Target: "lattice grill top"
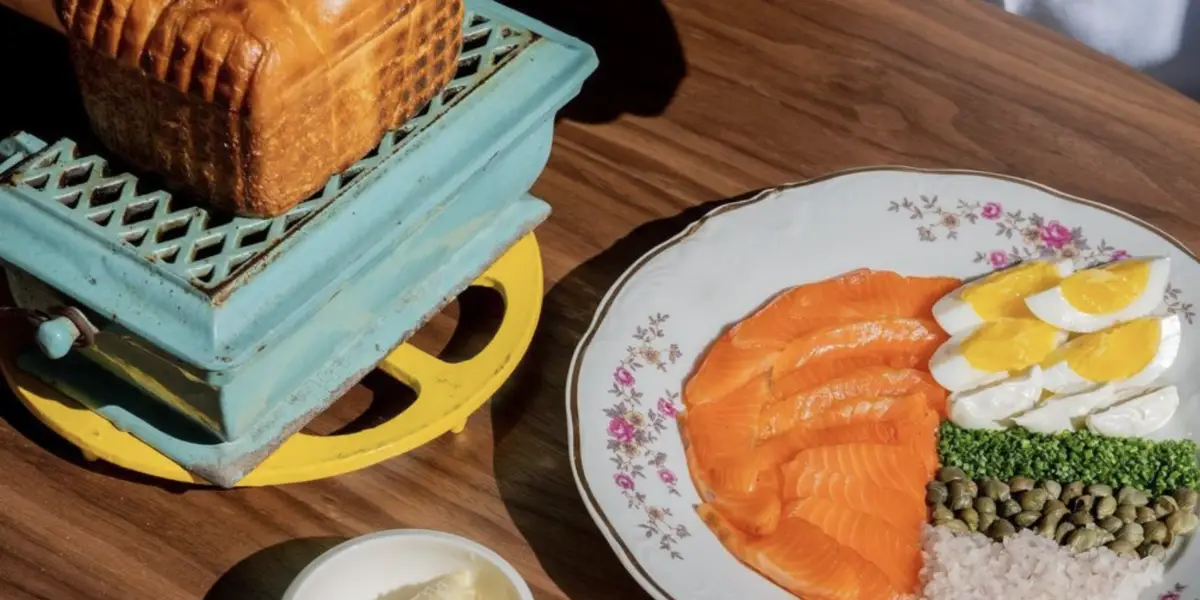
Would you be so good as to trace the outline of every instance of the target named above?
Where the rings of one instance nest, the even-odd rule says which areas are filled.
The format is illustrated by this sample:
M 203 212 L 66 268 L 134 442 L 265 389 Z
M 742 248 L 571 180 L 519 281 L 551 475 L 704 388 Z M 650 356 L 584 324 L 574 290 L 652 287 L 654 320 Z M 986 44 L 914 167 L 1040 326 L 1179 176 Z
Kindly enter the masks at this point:
M 45 148 L 12 173 L 9 183 L 42 191 L 37 197 L 50 198 L 70 209 L 68 215 L 78 226 L 119 244 L 128 245 L 161 270 L 184 279 L 203 291 L 212 292 L 250 267 L 271 248 L 343 194 L 354 183 L 400 149 L 413 135 L 431 124 L 532 42 L 536 34 L 491 20 L 482 14 L 468 12 L 464 22 L 464 39 L 457 72 L 447 88 L 403 128 L 387 133 L 375 150 L 342 173 L 331 178 L 324 190 L 284 215 L 271 219 L 237 218 L 214 212 L 162 191 L 145 191 L 146 185 L 128 173 L 111 173 L 106 161 L 98 156 L 79 156 L 74 143 L 64 139 Z

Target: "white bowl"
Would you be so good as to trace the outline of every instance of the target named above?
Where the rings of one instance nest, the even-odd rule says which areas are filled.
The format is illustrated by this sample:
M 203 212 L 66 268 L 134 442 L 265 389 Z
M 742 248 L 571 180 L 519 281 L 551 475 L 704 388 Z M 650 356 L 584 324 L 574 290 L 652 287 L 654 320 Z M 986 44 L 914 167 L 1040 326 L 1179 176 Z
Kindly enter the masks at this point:
M 441 532 L 409 529 L 383 531 L 348 540 L 323 554 L 300 573 L 284 594 L 283 600 L 384 600 L 392 593 L 404 588 L 421 584 L 442 576 L 462 570 L 474 572 L 481 597 L 487 600 L 534 600 L 531 591 L 515 569 L 496 553 L 467 539 Z

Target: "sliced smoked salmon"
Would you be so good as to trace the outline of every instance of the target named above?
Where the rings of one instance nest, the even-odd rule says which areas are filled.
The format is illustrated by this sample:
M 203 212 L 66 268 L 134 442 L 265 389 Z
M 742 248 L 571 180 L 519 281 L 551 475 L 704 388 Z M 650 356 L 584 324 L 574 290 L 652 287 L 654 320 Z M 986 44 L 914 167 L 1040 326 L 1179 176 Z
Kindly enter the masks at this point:
M 745 384 L 721 401 L 688 408 L 685 412 L 686 417 L 681 420 L 687 430 L 688 443 L 693 447 L 693 456 L 703 465 L 709 465 L 734 457 L 748 457 L 757 444 L 758 434 L 758 425 L 763 408 L 772 400 L 767 376 L 765 373 Z
M 818 330 L 883 317 L 931 319 L 931 307 L 938 298 L 959 286 L 957 279 L 936 277 L 903 277 L 893 272 L 862 269 L 818 282 L 797 286 L 781 293 L 759 310 L 719 336 L 698 363 L 684 390 L 683 399 L 685 406 L 699 405 L 718 399 L 731 392 L 772 364 L 780 350 L 796 339 Z M 910 360 L 896 364 L 908 367 Z
M 775 393 L 783 397 L 816 387 L 847 372 L 870 366 L 889 366 L 895 368 L 911 368 L 927 365 L 932 353 L 948 338 L 931 319 L 901 318 L 884 318 L 830 327 L 810 333 L 788 344 L 777 357 L 772 368 L 772 386 Z
M 878 485 L 908 491 L 915 497 L 922 498 L 924 487 L 928 480 L 928 454 L 907 446 L 894 446 L 881 444 L 855 443 L 806 449 L 798 453 L 792 464 L 797 468 L 810 468 L 818 472 L 852 474 L 873 481 Z M 929 448 L 929 452 L 936 456 L 936 448 Z
M 783 519 L 775 533 L 764 537 L 749 536 L 740 531 L 709 506 L 701 505 L 697 512 L 729 552 L 745 564 L 761 573 L 783 588 L 805 600 L 892 600 L 900 596 L 887 580 L 883 572 L 855 552 L 804 519 L 793 517 Z
M 827 499 L 852 509 L 875 515 L 903 532 L 919 535 L 920 529 L 925 522 L 926 512 L 923 496 L 919 497 L 910 490 L 897 490 L 858 475 L 816 470 L 801 464 L 790 463 L 782 468 L 783 485 L 782 496 L 784 501 L 813 497 Z M 888 502 L 879 502 L 879 498 L 888 498 Z
M 755 462 L 761 464 L 780 465 L 790 460 L 803 450 L 810 448 L 851 444 L 884 444 L 910 447 L 925 459 L 935 452 L 936 430 L 941 418 L 936 413 L 926 407 L 923 396 L 919 394 L 895 399 L 900 406 L 910 407 L 903 412 L 895 411 L 881 418 L 874 415 L 872 411 L 865 412 L 870 418 L 838 424 L 830 427 L 812 428 L 799 427 L 781 435 L 762 441 L 756 451 L 760 455 Z M 936 469 L 936 462 L 927 465 L 927 469 Z
M 928 374 L 912 369 L 898 369 L 877 365 L 859 369 L 823 383 L 814 388 L 790 395 L 767 406 L 761 415 L 759 427 L 759 438 L 767 438 L 784 433 L 801 424 L 820 427 L 824 421 L 845 422 L 866 418 L 864 414 L 857 414 L 853 411 L 870 411 L 870 415 L 882 418 L 890 411 L 909 408 L 891 398 L 920 393 L 932 409 L 944 415 L 946 392 Z M 865 404 L 851 402 L 863 399 L 878 401 Z M 847 413 L 846 408 L 851 406 L 855 408 Z
M 922 563 L 920 547 L 912 535 L 905 534 L 887 522 L 870 514 L 852 509 L 824 498 L 810 497 L 791 503 L 786 510 L 787 517 L 802 519 L 814 525 L 841 544 L 854 551 L 881 570 L 894 588 L 904 593 L 914 593 L 919 583 L 919 573 Z

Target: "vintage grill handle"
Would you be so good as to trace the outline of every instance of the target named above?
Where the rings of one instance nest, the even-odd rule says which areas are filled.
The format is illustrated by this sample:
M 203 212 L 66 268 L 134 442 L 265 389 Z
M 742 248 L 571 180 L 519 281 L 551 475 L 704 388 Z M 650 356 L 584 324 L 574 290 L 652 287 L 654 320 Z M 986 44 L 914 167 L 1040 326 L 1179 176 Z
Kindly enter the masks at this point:
M 82 311 L 72 307 L 55 308 L 50 314 L 28 309 L 9 307 L 0 307 L 0 317 L 12 314 L 25 316 L 35 327 L 34 342 L 49 359 L 56 360 L 63 358 L 74 348 L 86 348 L 94 344 L 94 339 L 98 329 L 90 323 Z

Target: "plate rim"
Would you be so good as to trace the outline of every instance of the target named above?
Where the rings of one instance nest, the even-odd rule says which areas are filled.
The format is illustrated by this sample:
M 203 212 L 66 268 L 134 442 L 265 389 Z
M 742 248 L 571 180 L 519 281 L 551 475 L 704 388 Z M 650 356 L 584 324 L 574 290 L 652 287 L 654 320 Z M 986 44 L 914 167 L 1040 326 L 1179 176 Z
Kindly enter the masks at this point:
M 761 190 L 746 199 L 715 207 L 677 233 L 638 257 L 612 284 L 601 299 L 587 328 L 577 344 L 569 366 L 565 397 L 568 433 L 569 460 L 578 492 L 594 522 L 624 567 L 645 591 L 659 600 L 677 600 L 663 589 L 650 575 L 619 536 L 607 516 L 601 513 L 595 496 L 584 473 L 580 451 L 581 439 L 579 426 L 579 374 L 582 360 L 614 302 L 634 275 L 665 251 L 694 235 L 709 222 L 736 210 L 756 204 L 782 193 L 842 177 L 875 173 L 913 173 L 923 175 L 964 175 L 1015 183 L 1046 193 L 1068 202 L 1098 209 L 1140 226 L 1164 239 L 1199 264 L 1200 256 L 1177 238 L 1157 226 L 1123 210 L 1097 201 L 1067 193 L 1047 185 L 1016 176 L 979 170 L 956 168 L 928 168 L 898 165 L 877 165 L 843 169 Z

